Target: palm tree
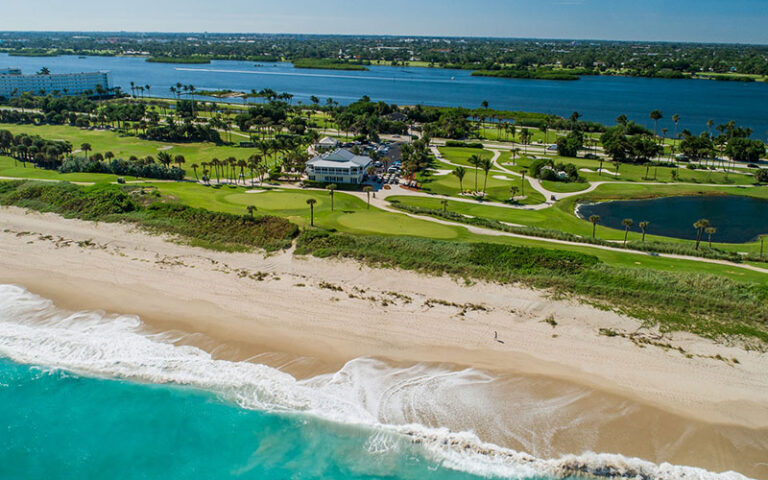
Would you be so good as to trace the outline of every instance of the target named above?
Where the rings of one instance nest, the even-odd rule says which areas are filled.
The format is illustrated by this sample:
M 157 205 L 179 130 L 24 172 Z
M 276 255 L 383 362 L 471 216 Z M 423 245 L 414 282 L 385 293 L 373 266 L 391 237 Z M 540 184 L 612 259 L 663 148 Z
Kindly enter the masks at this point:
M 521 186 L 521 195 L 524 196 L 525 196 L 525 186 L 526 182 L 525 178 L 526 176 L 526 172 L 524 171 L 522 171 Z
M 317 202 L 317 200 L 313 198 L 309 198 L 306 202 L 310 207 L 311 222 L 311 226 L 314 226 L 314 206 Z
M 250 217 L 253 218 L 254 218 L 254 213 L 257 209 L 257 207 L 253 205 L 248 205 L 246 208 Z
M 520 140 L 524 147 L 524 154 L 527 155 L 527 145 L 530 144 L 531 139 L 533 134 L 532 133 L 529 129 L 525 128 L 521 129 L 520 136 Z
M 329 184 L 325 187 L 329 192 L 331 200 L 331 210 L 334 211 L 334 196 L 335 190 L 339 187 L 335 184 Z
M 176 155 L 174 158 L 174 163 L 176 163 L 177 164 L 179 169 L 181 169 L 183 164 L 187 161 L 183 155 Z
M 476 193 L 478 190 L 478 173 L 482 160 L 480 156 L 475 154 L 470 156 L 468 160 L 470 164 L 474 167 L 475 179 L 475 185 L 474 192 Z
M 592 238 L 594 239 L 596 236 L 596 227 L 599 223 L 601 218 L 599 215 L 591 215 L 588 220 L 592 223 L 593 227 Z
M 460 183 L 460 194 L 463 193 L 463 180 L 465 176 L 467 170 L 463 167 L 459 166 L 453 170 L 452 174 L 457 177 Z
M 675 132 L 674 137 L 677 138 L 677 132 L 678 126 L 680 119 L 680 115 L 678 114 L 674 114 L 672 117 L 675 127 Z
M 484 179 L 484 183 L 483 194 L 485 196 L 487 185 L 487 181 L 488 175 L 493 166 L 493 164 L 490 159 L 485 159 L 481 160 L 480 166 L 483 170 L 485 175 Z
M 519 155 L 520 149 L 518 148 L 512 148 L 511 151 L 513 163 L 516 167 L 516 156 Z
M 648 227 L 649 227 L 650 223 L 649 221 L 642 221 L 638 224 L 642 232 L 642 242 L 644 242 Z
M 173 160 L 170 154 L 164 151 L 162 152 L 161 152 L 157 155 L 157 159 L 161 164 L 167 168 L 173 161 Z
M 510 200 L 513 201 L 517 195 L 518 190 L 519 192 L 519 187 L 515 186 L 517 185 L 514 185 L 510 186 Z
M 81 143 L 80 149 L 84 152 L 85 156 L 85 161 L 88 161 L 88 151 L 89 153 L 92 149 L 91 145 L 88 143 L 83 143 L 82 145 Z
M 708 235 L 708 241 L 710 250 L 712 247 L 712 235 L 713 235 L 718 232 L 716 227 L 710 227 L 712 226 L 705 228 L 705 231 Z
M 658 121 L 663 118 L 663 114 L 659 109 L 652 111 L 649 116 L 654 122 L 654 132 L 657 138 L 658 136 Z
M 634 225 L 634 221 L 632 219 L 628 218 L 623 220 L 622 221 L 622 225 L 624 225 L 625 229 L 624 246 L 626 246 L 628 235 L 630 228 Z
M 213 158 L 210 163 L 210 165 L 214 168 L 214 172 L 216 176 L 217 180 L 217 184 L 220 184 L 219 166 L 221 165 L 221 161 L 217 158 Z
M 445 214 L 447 210 L 448 206 L 448 200 L 444 199 L 441 201 L 442 211 Z
M 367 209 L 370 209 L 370 205 L 371 193 L 372 192 L 374 191 L 373 187 L 369 186 L 365 186 L 363 189 L 363 190 L 367 195 Z
M 199 165 L 195 163 L 191 164 L 191 168 L 192 168 L 197 182 L 198 181 L 199 181 L 197 173 L 197 169 L 199 168 Z
M 710 221 L 706 219 L 700 219 L 693 224 L 693 227 L 697 230 L 696 245 L 695 249 L 699 249 L 700 242 L 705 231 L 710 225 Z

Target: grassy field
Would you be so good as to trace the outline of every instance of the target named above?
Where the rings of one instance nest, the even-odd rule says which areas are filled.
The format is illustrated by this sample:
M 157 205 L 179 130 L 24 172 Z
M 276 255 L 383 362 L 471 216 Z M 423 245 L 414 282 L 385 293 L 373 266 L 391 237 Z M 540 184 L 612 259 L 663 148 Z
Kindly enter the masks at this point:
M 473 168 L 468 159 L 473 155 L 477 155 L 481 158 L 486 159 L 490 159 L 494 156 L 492 151 L 477 148 L 457 147 L 439 147 L 438 149 L 443 157 L 450 162 Z
M 63 180 L 73 182 L 86 182 L 90 183 L 103 182 L 113 182 L 117 181 L 117 176 L 104 174 L 77 173 L 61 174 L 56 171 L 32 167 L 31 165 L 23 166 L 22 162 L 16 162 L 10 157 L 0 156 L 0 177 L 24 178 L 46 180 Z
M 476 170 L 469 162 L 470 156 L 477 155 L 485 159 L 493 158 L 493 152 L 483 149 L 460 147 L 440 147 L 439 151 L 444 158 L 453 163 L 466 166 L 467 172 L 463 182 L 464 191 L 475 191 L 475 174 Z M 505 172 L 494 168 L 489 172 L 486 191 L 488 200 L 498 202 L 507 202 L 510 197 L 510 187 L 517 186 L 522 193 L 523 188 L 522 178 L 511 176 Z M 420 179 L 423 189 L 428 192 L 440 195 L 457 196 L 460 191 L 460 183 L 456 175 L 422 175 Z M 520 204 L 531 205 L 543 203 L 546 199 L 531 187 L 526 179 L 525 186 L 525 199 L 519 201 Z M 482 190 L 485 183 L 485 173 L 481 170 L 477 170 L 477 189 Z M 435 167 L 441 169 L 451 169 L 455 168 L 436 159 Z
M 160 152 L 165 151 L 172 155 L 184 155 L 186 159 L 185 167 L 189 174 L 193 174 L 189 167 L 193 163 L 198 163 L 216 158 L 222 159 L 232 157 L 245 159 L 251 155 L 260 153 L 258 149 L 252 148 L 242 148 L 225 145 L 218 145 L 211 143 L 180 143 L 160 142 L 143 140 L 133 136 L 123 136 L 113 131 L 99 130 L 86 130 L 75 127 L 54 125 L 31 126 L 27 125 L 0 124 L 0 129 L 11 131 L 15 135 L 21 133 L 34 134 L 50 140 L 65 140 L 70 142 L 75 150 L 79 150 L 81 143 L 89 143 L 93 149 L 91 153 L 102 153 L 110 151 L 118 158 L 128 158 L 133 155 L 138 157 L 155 156 Z M 238 138 L 233 136 L 233 141 Z
M 391 234 L 410 235 L 443 239 L 458 239 L 466 235 L 466 231 L 460 228 L 441 225 L 387 212 L 374 208 L 368 209 L 365 201 L 348 194 L 336 192 L 334 196 L 334 208 L 332 212 L 329 192 L 313 190 L 281 189 L 277 188 L 254 193 L 245 193 L 250 189 L 232 186 L 208 187 L 191 183 L 158 183 L 153 185 L 163 194 L 169 195 L 190 206 L 235 214 L 245 214 L 247 205 L 256 206 L 259 212 L 284 217 L 301 226 L 308 226 L 310 222 L 310 209 L 306 202 L 310 198 L 316 199 L 317 203 L 314 208 L 316 226 L 353 233 L 370 234 Z
M 579 171 L 580 176 L 590 182 L 609 181 L 634 182 L 677 183 L 713 184 L 728 185 L 753 185 L 755 180 L 753 172 L 746 169 L 738 169 L 739 173 L 728 173 L 708 170 L 708 171 L 691 170 L 687 168 L 658 167 L 651 165 L 646 172 L 646 166 L 641 165 L 619 164 L 618 175 L 611 174 L 616 172 L 616 164 L 609 161 L 603 162 L 603 169 L 612 173 L 603 172 L 601 176 L 597 171 L 600 167 L 600 160 L 551 156 L 556 163 L 572 163 L 580 169 L 587 169 L 592 171 Z M 533 160 L 530 158 L 517 156 L 513 163 L 511 154 L 505 154 L 498 161 L 505 167 L 519 172 L 527 168 Z M 677 171 L 677 180 L 673 182 L 672 171 Z
M 217 188 L 187 183 L 159 183 L 154 185 L 162 194 L 169 195 L 188 205 L 226 213 L 245 215 L 247 204 L 256 206 L 259 214 L 283 216 L 304 227 L 308 227 L 310 214 L 306 199 L 315 198 L 318 202 L 315 206 L 315 226 L 350 233 L 368 235 L 407 236 L 427 239 L 431 238 L 459 242 L 486 242 L 517 246 L 533 246 L 551 250 L 563 250 L 594 255 L 607 264 L 631 268 L 649 268 L 673 272 L 702 273 L 721 275 L 734 279 L 768 284 L 768 276 L 735 267 L 709 264 L 693 261 L 669 259 L 638 253 L 605 251 L 588 246 L 559 245 L 535 239 L 480 235 L 471 233 L 461 226 L 445 225 L 380 210 L 373 207 L 368 210 L 364 201 L 351 195 L 338 192 L 334 196 L 335 209 L 331 213 L 329 193 L 322 191 L 283 189 L 276 189 L 259 193 L 245 193 L 247 188 L 224 186 Z M 453 205 L 478 208 L 477 212 L 493 209 L 535 215 L 541 212 L 498 208 L 459 202 L 449 202 Z M 439 203 L 439 199 L 417 199 L 431 201 Z

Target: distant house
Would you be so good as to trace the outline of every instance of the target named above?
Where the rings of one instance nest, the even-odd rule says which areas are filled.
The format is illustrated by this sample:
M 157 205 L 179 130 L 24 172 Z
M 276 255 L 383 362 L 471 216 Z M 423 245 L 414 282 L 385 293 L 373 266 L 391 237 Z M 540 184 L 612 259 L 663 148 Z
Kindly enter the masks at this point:
M 341 149 L 337 149 L 317 156 L 306 163 L 306 171 L 310 181 L 314 181 L 328 183 L 361 184 L 368 168 L 373 163 L 369 157 L 356 155 L 347 150 Z
M 333 138 L 326 136 L 318 141 L 315 145 L 316 148 L 325 149 L 331 149 L 335 148 L 339 145 L 339 141 Z

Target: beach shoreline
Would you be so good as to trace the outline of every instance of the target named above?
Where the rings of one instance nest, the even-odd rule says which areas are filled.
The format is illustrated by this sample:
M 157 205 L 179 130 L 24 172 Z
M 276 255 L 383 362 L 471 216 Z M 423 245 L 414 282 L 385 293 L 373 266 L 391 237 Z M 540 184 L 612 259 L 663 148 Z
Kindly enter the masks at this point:
M 522 287 L 478 283 L 470 285 L 447 277 L 429 277 L 412 272 L 367 268 L 354 262 L 297 257 L 288 251 L 271 255 L 218 252 L 180 245 L 121 224 L 92 223 L 0 206 L 0 283 L 19 285 L 67 310 L 94 310 L 139 316 L 150 332 L 177 332 L 181 343 L 194 344 L 225 360 L 263 362 L 303 379 L 337 370 L 360 356 L 381 359 L 393 365 L 424 363 L 482 370 L 502 379 L 525 379 L 541 398 L 565 385 L 595 392 L 593 401 L 616 411 L 631 404 L 632 412 L 622 424 L 619 414 L 608 422 L 617 433 L 642 419 L 651 420 L 644 428 L 667 429 L 659 435 L 669 441 L 686 429 L 697 432 L 674 449 L 652 445 L 652 440 L 610 438 L 605 427 L 590 446 L 604 448 L 614 442 L 614 452 L 714 469 L 729 469 L 768 479 L 767 466 L 736 467 L 768 454 L 768 356 L 686 334 L 664 335 L 663 341 L 683 348 L 692 358 L 673 350 L 651 345 L 641 348 L 626 338 L 599 335 L 600 328 L 629 333 L 639 331 L 641 322 L 624 316 Z M 578 439 L 558 439 L 556 450 L 579 454 Z M 713 449 L 723 452 L 743 451 L 740 458 L 713 458 Z M 745 449 L 738 439 L 754 439 Z M 713 358 L 738 359 L 738 364 Z

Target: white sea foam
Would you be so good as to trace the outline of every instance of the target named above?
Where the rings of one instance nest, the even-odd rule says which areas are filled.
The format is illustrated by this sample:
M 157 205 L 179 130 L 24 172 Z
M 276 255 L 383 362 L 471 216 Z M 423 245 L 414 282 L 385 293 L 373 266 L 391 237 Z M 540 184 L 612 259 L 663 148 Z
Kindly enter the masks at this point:
M 372 454 L 393 448 L 393 434 L 398 434 L 421 446 L 426 454 L 446 467 L 488 477 L 521 478 L 548 476 L 562 478 L 573 475 L 590 475 L 615 478 L 712 479 L 742 480 L 747 477 L 734 472 L 715 474 L 697 468 L 653 463 L 617 455 L 592 453 L 555 459 L 543 459 L 481 441 L 475 434 L 403 423 L 408 419 L 429 418 L 435 408 L 450 408 L 451 402 L 431 402 L 422 399 L 438 398 L 464 386 L 491 383 L 495 378 L 475 370 L 454 371 L 421 365 L 405 368 L 395 368 L 373 359 L 356 359 L 334 374 L 323 375 L 302 381 L 268 366 L 247 362 L 232 362 L 213 359 L 207 352 L 191 346 L 175 346 L 170 335 L 150 335 L 143 330 L 141 320 L 134 316 L 110 316 L 97 312 L 70 313 L 57 309 L 51 301 L 36 296 L 17 286 L 0 285 L 0 354 L 18 362 L 62 369 L 85 375 L 145 382 L 187 385 L 213 392 L 246 408 L 282 412 L 307 413 L 330 421 L 367 426 L 374 430 L 366 446 Z

